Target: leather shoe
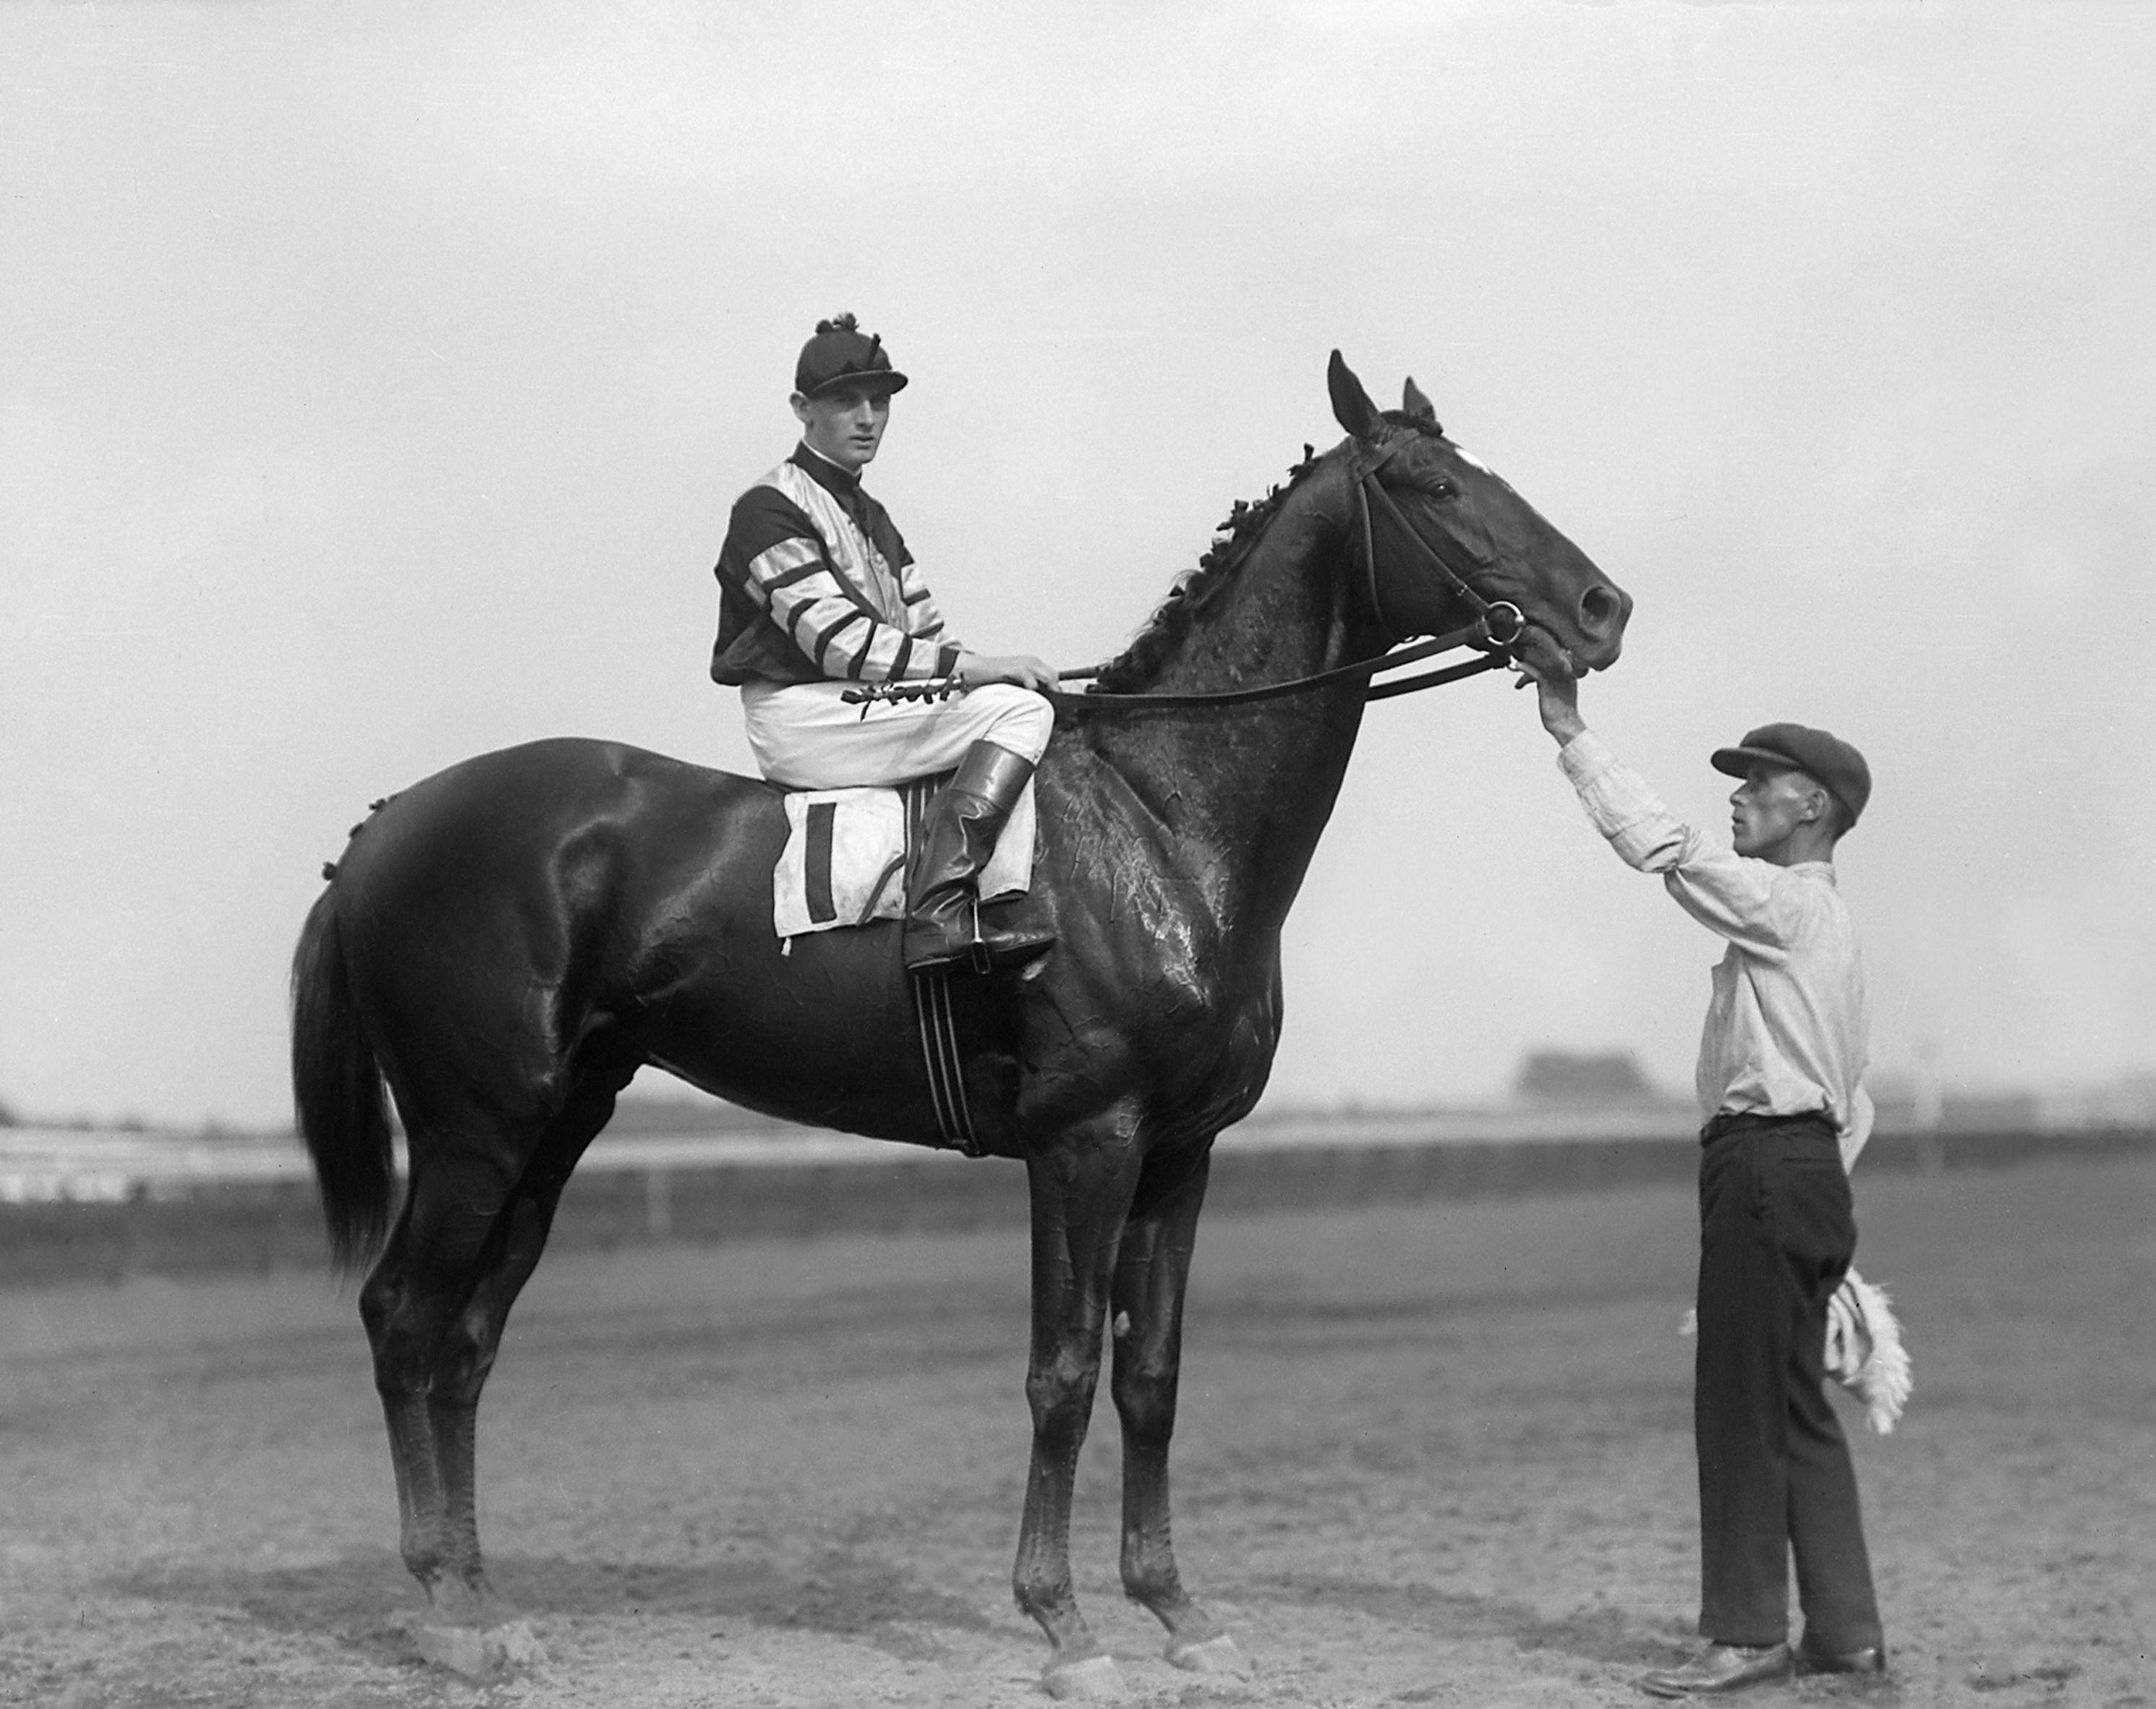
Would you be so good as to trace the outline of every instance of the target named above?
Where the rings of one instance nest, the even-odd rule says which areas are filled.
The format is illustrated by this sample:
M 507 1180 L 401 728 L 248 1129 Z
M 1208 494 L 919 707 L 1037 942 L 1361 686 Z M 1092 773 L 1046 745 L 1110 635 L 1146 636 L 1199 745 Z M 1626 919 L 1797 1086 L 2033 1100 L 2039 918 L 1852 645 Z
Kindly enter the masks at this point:
M 1832 1651 L 1813 1646 L 1808 1637 L 1795 1651 L 1795 1671 L 1801 1675 L 1831 1674 L 1840 1675 L 1882 1674 L 1887 1671 L 1887 1660 L 1883 1645 L 1874 1645 L 1846 1651 Z
M 1676 1667 L 1650 1672 L 1637 1681 L 1641 1690 L 1654 1696 L 1670 1698 L 1728 1692 L 1789 1676 L 1792 1668 L 1792 1652 L 1786 1643 L 1762 1647 L 1738 1646 L 1716 1643 L 1709 1645 L 1699 1655 Z

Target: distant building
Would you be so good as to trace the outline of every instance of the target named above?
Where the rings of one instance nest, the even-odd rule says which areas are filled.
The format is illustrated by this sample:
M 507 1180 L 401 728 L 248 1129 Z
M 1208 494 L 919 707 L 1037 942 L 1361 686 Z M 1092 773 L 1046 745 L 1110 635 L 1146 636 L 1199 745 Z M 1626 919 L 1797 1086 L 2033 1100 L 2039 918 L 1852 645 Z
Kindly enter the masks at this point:
M 1515 1097 L 1523 1104 L 1568 1106 L 1655 1104 L 1665 1101 L 1664 1095 L 1649 1080 L 1630 1051 L 1578 1053 L 1557 1050 L 1535 1050 L 1524 1056 L 1512 1087 Z

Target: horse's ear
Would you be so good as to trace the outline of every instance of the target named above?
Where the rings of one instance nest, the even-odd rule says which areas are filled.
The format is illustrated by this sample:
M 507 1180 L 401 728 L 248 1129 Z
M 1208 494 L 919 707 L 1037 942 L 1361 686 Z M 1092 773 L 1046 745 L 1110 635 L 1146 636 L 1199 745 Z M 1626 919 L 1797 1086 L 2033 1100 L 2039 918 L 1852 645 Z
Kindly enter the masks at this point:
M 1373 439 L 1379 425 L 1379 413 L 1359 381 L 1345 363 L 1339 350 L 1332 351 L 1328 367 L 1328 390 L 1337 421 L 1352 435 L 1361 439 Z
M 1406 380 L 1404 389 L 1403 408 L 1406 413 L 1435 426 L 1437 420 L 1434 406 L 1410 377 Z

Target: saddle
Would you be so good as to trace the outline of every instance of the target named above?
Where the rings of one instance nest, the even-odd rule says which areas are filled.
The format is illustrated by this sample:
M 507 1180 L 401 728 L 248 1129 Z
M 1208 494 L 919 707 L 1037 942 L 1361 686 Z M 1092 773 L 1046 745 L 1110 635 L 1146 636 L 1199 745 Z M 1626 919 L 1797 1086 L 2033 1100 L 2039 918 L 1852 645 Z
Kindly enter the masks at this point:
M 783 792 L 788 836 L 773 872 L 773 925 L 779 939 L 906 916 L 909 875 L 929 806 L 952 774 L 946 772 L 895 786 Z M 982 875 L 982 902 L 1024 894 L 1029 889 L 1035 841 L 1034 791 L 1029 780 Z

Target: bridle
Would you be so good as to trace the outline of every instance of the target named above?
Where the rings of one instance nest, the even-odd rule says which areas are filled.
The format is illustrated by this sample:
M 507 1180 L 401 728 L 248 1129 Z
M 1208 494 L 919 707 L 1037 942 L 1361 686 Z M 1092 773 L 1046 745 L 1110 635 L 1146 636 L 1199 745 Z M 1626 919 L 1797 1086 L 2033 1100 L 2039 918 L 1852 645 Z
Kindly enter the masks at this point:
M 1517 603 L 1486 599 L 1403 512 L 1378 478 L 1378 471 L 1412 437 L 1404 433 L 1354 460 L 1348 473 L 1356 497 L 1355 546 L 1373 613 L 1391 643 L 1401 635 L 1384 614 L 1372 525 L 1373 513 L 1382 513 L 1427 565 L 1434 567 L 1451 592 L 1476 614 L 1468 625 L 1409 646 L 1392 645 L 1384 654 L 1281 682 L 1241 690 L 1177 694 L 1049 691 L 1045 696 L 1059 711 L 1078 715 L 1161 709 L 1229 707 L 1265 701 L 1377 674 L 1468 646 L 1482 655 L 1473 660 L 1371 686 L 1366 699 L 1374 701 L 1452 682 L 1507 665 L 1528 624 Z M 864 706 L 874 701 L 943 698 L 962 691 L 954 677 L 921 681 L 859 685 L 843 692 L 844 701 Z M 1058 681 L 1086 681 L 1100 675 L 1105 665 L 1058 672 Z
M 1377 477 L 1379 470 L 1409 440 L 1408 434 L 1399 434 L 1365 458 L 1358 457 L 1350 470 L 1357 496 L 1358 547 L 1371 609 L 1390 640 L 1397 643 L 1401 633 L 1385 615 L 1372 526 L 1373 513 L 1382 513 L 1427 565 L 1435 568 L 1455 597 L 1474 612 L 1491 649 L 1507 654 L 1524 634 L 1527 623 L 1519 606 L 1509 601 L 1491 601 L 1482 596 L 1434 543 L 1414 526 Z

